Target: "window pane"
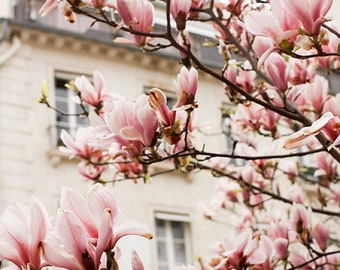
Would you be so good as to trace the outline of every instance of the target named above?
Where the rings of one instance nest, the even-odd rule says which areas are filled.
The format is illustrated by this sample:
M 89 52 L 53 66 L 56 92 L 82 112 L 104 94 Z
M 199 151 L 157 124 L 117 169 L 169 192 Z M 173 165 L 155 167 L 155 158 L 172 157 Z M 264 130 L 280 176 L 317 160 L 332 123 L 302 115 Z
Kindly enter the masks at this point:
M 67 96 L 67 92 L 65 88 L 61 88 L 57 87 L 56 90 L 56 96 L 58 97 L 65 98 L 66 100 Z
M 183 239 L 184 237 L 184 226 L 183 222 L 172 221 L 171 223 L 171 227 L 173 232 L 173 237 L 176 239 Z
M 56 104 L 57 109 L 65 113 L 68 113 L 68 106 L 67 102 L 58 100 L 57 99 Z
M 165 236 L 165 222 L 164 220 L 156 219 L 156 232 L 157 236 Z
M 185 244 L 183 243 L 176 243 L 178 244 L 174 244 L 174 247 L 175 261 L 177 265 L 180 264 L 186 264 L 186 259 Z
M 158 241 L 157 245 L 158 247 L 158 256 L 159 262 L 167 262 L 167 250 L 166 243 L 162 241 Z

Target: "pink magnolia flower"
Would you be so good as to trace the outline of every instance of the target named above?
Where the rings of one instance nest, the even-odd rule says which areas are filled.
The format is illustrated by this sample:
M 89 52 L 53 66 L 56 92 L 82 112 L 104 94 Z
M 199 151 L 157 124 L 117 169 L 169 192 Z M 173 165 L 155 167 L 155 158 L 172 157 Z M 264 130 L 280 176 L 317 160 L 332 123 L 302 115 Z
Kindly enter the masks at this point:
M 340 93 L 339 93 L 334 96 L 329 96 L 329 97 L 325 102 L 323 108 L 323 113 L 330 112 L 334 114 L 336 116 L 340 117 L 340 106 L 337 105 L 340 104 Z
M 151 88 L 148 98 L 149 103 L 151 107 L 156 113 L 160 121 L 165 127 L 172 126 L 175 122 L 176 115 L 176 111 L 172 110 L 170 110 L 167 104 L 167 100 L 166 96 L 160 89 L 154 88 L 152 90 Z
M 263 127 L 263 129 L 268 131 L 275 135 L 277 131 L 277 124 L 280 117 L 277 113 L 266 109 L 260 105 L 252 102 L 248 102 L 250 103 L 238 105 L 235 116 L 235 120 L 243 125 L 244 127 L 249 128 L 255 131 L 260 131 Z
M 305 88 L 303 93 L 302 94 L 304 97 L 305 102 L 307 102 L 307 104 L 310 104 L 312 108 L 315 112 L 320 113 L 322 112 L 324 103 L 326 102 L 329 97 L 328 92 L 329 94 L 329 87 L 328 82 L 324 77 L 320 76 L 317 75 L 311 83 L 309 83 L 305 84 Z
M 154 142 L 154 138 L 158 125 L 157 117 L 155 113 L 149 105 L 147 95 L 142 95 L 138 97 L 135 103 L 121 102 L 116 104 L 115 108 L 107 116 L 107 123 L 108 127 L 113 134 L 111 135 L 119 135 L 123 140 L 134 141 L 138 141 L 142 143 L 145 147 L 151 146 Z
M 273 241 L 273 245 L 276 253 L 281 260 L 286 260 L 288 256 L 288 252 L 289 242 L 286 238 L 277 238 Z
M 315 155 L 316 163 L 318 169 L 314 172 L 314 175 L 318 177 L 326 177 L 330 180 L 333 176 L 337 175 L 337 170 L 338 164 L 336 160 L 329 154 L 326 152 L 320 152 Z
M 339 41 L 338 37 L 332 33 L 329 32 L 329 30 L 326 30 L 325 39 L 323 43 L 322 41 L 322 49 L 324 52 L 331 53 L 337 52 L 338 45 Z M 334 69 L 338 69 L 340 66 L 340 57 L 338 56 L 331 56 L 327 57 L 317 57 L 316 59 L 321 66 L 327 68 Z M 326 25 L 332 29 L 337 32 L 339 32 L 340 28 L 340 26 L 333 21 L 331 21 L 326 23 Z
M 290 218 L 290 219 L 292 230 L 300 234 L 304 232 L 310 228 L 311 224 L 311 222 L 310 211 L 306 209 L 303 205 L 299 204 L 293 204 L 291 211 Z
M 273 42 L 277 45 L 281 44 L 282 40 L 291 40 L 295 38 L 298 34 L 296 20 L 293 16 L 289 16 L 289 21 L 287 18 L 287 11 L 283 8 L 281 6 L 280 0 L 271 1 L 272 10 L 265 8 L 260 11 L 252 11 L 244 17 L 244 23 L 246 30 L 255 35 L 256 36 L 262 36 L 266 37 L 271 38 Z
M 337 205 L 340 205 L 340 185 L 332 183 L 330 185 L 330 189 L 331 193 L 330 196 L 335 203 L 337 203 Z
M 268 236 L 273 240 L 277 239 L 278 238 L 283 238 L 288 240 L 289 233 L 288 235 L 289 228 L 286 225 L 286 223 L 282 221 L 277 221 L 279 222 L 271 222 L 268 232 Z
M 266 60 L 264 64 L 264 67 L 267 74 L 273 82 L 276 87 L 280 90 L 283 91 L 287 90 L 288 86 L 288 82 L 289 70 L 287 67 L 286 63 L 281 56 L 277 53 L 271 53 Z
M 270 239 L 265 236 L 256 237 L 252 238 L 251 232 L 244 231 L 237 238 L 234 243 L 234 248 L 230 250 L 227 250 L 221 254 L 226 258 L 226 263 L 230 268 L 235 269 L 241 269 L 250 264 L 253 265 L 261 266 L 261 269 L 271 269 L 270 264 L 273 252 Z
M 317 120 L 309 127 L 305 127 L 289 136 L 285 142 L 283 146 L 284 148 L 289 150 L 295 148 L 299 147 L 307 143 L 310 136 L 317 135 L 320 131 L 332 142 L 332 146 L 337 146 L 340 142 L 340 121 L 339 117 L 335 116 L 330 112 L 326 112 L 321 118 Z
M 96 150 L 95 148 L 89 145 L 89 142 L 93 140 L 94 138 L 94 128 L 92 127 L 83 128 L 85 127 L 79 127 L 76 132 L 75 138 L 72 137 L 67 131 L 63 130 L 62 131 L 60 137 L 65 146 L 66 147 L 60 147 L 60 150 L 65 153 L 69 154 L 71 158 L 75 156 L 78 156 L 83 159 L 89 159 L 93 155 Z
M 91 162 L 96 163 L 96 162 L 99 164 L 93 164 L 86 160 L 81 160 L 78 165 L 77 167 L 78 171 L 85 181 L 90 180 L 99 180 L 100 177 L 103 172 L 107 170 L 108 166 L 100 165 L 100 159 L 97 159 L 91 158 Z
M 298 19 L 301 23 L 305 32 L 310 35 L 319 35 L 321 25 L 326 21 L 324 18 L 331 7 L 334 0 L 308 0 L 304 1 L 286 0 L 282 2 L 284 2 L 286 11 L 290 13 L 294 17 Z
M 180 31 L 185 29 L 186 21 L 188 19 L 190 11 L 191 4 L 192 0 L 173 0 L 171 1 L 170 2 L 170 12 L 175 21 L 176 21 L 177 29 Z
M 149 1 L 145 0 L 117 0 L 117 10 L 125 25 L 129 27 L 134 31 L 140 32 L 147 33 L 151 32 L 153 27 L 154 21 L 154 10 L 153 6 Z M 140 47 L 144 46 L 148 40 L 147 36 L 142 36 L 137 34 L 133 34 L 134 40 L 134 44 Z M 127 41 L 119 38 L 114 41 L 121 42 L 125 42 Z
M 322 251 L 325 251 L 327 247 L 327 242 L 329 234 L 327 227 L 322 223 L 318 223 L 313 227 L 311 231 L 311 235 L 318 245 Z
M 102 103 L 104 95 L 105 89 L 105 84 L 103 76 L 99 71 L 94 71 L 93 74 L 93 86 L 92 84 L 85 76 L 77 77 L 74 82 L 75 85 L 78 91 L 80 91 L 82 101 L 87 104 L 91 105 L 95 107 L 99 106 Z
M 68 188 L 64 188 L 61 195 L 60 208 L 56 223 L 56 230 L 52 237 L 43 243 L 44 256 L 47 262 L 52 265 L 69 269 L 97 269 L 100 264 L 103 253 L 107 251 L 111 251 L 115 246 L 118 240 L 127 235 L 138 235 L 146 238 L 151 239 L 152 235 L 146 230 L 139 228 L 125 226 L 119 222 L 118 212 L 119 212 L 115 199 L 108 189 L 97 183 L 90 189 L 86 198 L 74 190 Z
M 15 206 L 8 206 L 4 211 L 0 219 L 0 257 L 10 261 L 16 265 L 20 269 L 39 269 L 42 267 L 41 254 L 41 242 L 45 240 L 47 229 L 47 224 L 48 218 L 47 211 L 43 205 L 36 199 L 32 197 L 29 207 L 18 202 Z
M 290 58 L 288 63 L 289 69 L 289 82 L 294 85 L 303 84 L 313 80 L 316 74 L 317 64 L 313 61 L 312 61 L 297 59 L 292 58 L 291 60 Z
M 174 108 L 178 108 L 182 106 L 189 105 L 193 104 L 197 90 L 198 74 L 197 70 L 193 67 L 189 70 L 184 66 L 183 66 L 180 71 L 180 72 L 177 76 L 177 80 L 174 80 L 174 84 L 176 89 L 177 95 L 179 98 Z
M 61 210 L 58 214 L 55 231 L 55 234 L 45 240 L 42 244 L 43 255 L 48 265 L 51 265 L 72 270 L 78 270 L 97 269 L 96 265 L 95 248 L 91 244 L 84 228 L 74 212 L 66 210 Z
M 296 184 L 291 185 L 289 188 L 288 192 L 288 196 L 289 200 L 290 200 L 296 203 L 302 204 L 304 200 L 305 196 L 304 192 L 300 185 Z
M 63 14 L 66 20 L 72 23 L 76 22 L 75 21 L 75 17 L 72 7 L 68 1 L 64 0 L 56 1 L 58 0 L 46 0 L 46 1 L 39 11 L 40 16 L 44 16 L 46 15 L 55 8 L 58 7 L 59 11 Z

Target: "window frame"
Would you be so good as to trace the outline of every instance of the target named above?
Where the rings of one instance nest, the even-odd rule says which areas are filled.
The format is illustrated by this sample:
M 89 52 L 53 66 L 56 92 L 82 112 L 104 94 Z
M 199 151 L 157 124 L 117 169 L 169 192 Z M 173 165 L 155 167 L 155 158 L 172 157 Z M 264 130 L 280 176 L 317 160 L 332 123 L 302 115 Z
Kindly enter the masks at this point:
M 64 88 L 66 92 L 66 97 L 58 96 L 58 88 L 61 89 L 61 87 L 58 87 L 57 82 L 59 80 L 63 80 L 67 82 L 73 80 L 77 77 L 83 75 L 79 72 L 71 72 L 55 70 L 53 76 L 53 85 L 54 89 L 53 96 L 53 104 L 58 110 L 58 102 L 62 102 L 66 103 L 67 113 L 74 114 L 72 113 L 77 113 L 77 102 L 71 100 L 76 99 L 75 92 Z M 58 135 L 58 129 L 64 129 L 68 131 L 72 136 L 74 136 L 78 127 L 83 126 L 87 126 L 87 124 L 79 124 L 78 119 L 77 121 L 78 116 L 67 116 L 67 124 L 62 120 L 59 121 L 58 118 L 59 113 L 56 111 L 54 111 L 53 122 L 51 128 L 52 145 L 57 146 L 63 145 L 60 141 L 60 132 Z M 89 75 L 84 75 L 89 78 Z M 89 107 L 86 109 L 90 109 Z
M 154 214 L 155 238 L 155 247 L 156 261 L 157 267 L 160 267 L 160 262 L 159 249 L 159 239 L 165 243 L 166 251 L 166 263 L 167 264 L 163 265 L 169 269 L 173 269 L 178 265 L 175 259 L 175 243 L 183 243 L 185 251 L 185 260 L 184 264 L 190 264 L 192 261 L 192 245 L 191 238 L 192 240 L 191 231 L 191 219 L 188 214 L 178 213 L 172 213 L 159 211 L 155 211 Z M 172 225 L 171 222 L 179 222 L 183 224 L 183 238 L 179 239 L 174 238 Z M 165 236 L 157 236 L 157 220 L 163 221 L 165 230 Z

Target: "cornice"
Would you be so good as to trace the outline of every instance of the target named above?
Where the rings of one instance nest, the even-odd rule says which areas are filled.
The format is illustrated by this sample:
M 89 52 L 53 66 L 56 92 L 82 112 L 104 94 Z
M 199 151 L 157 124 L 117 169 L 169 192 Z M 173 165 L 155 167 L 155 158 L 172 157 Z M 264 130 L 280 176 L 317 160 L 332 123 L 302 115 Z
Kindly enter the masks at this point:
M 9 26 L 9 37 L 16 36 L 20 38 L 23 44 L 29 44 L 33 46 L 47 47 L 52 50 L 55 49 L 78 53 L 84 53 L 98 57 L 104 57 L 117 60 L 151 69 L 155 69 L 164 71 L 177 70 L 179 65 L 180 60 L 171 55 L 156 53 L 143 53 L 137 48 L 132 46 L 119 44 L 115 43 L 108 37 L 96 39 L 92 37 L 68 31 L 65 31 L 32 23 L 30 24 L 25 24 L 20 22 L 10 21 Z

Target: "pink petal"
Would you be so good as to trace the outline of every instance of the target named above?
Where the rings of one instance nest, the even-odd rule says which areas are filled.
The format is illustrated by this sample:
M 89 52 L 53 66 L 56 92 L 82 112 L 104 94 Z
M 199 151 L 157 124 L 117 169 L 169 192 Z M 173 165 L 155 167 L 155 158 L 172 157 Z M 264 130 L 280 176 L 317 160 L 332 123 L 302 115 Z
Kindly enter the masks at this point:
M 117 204 L 111 192 L 100 184 L 95 184 L 91 189 L 88 194 L 87 199 L 88 206 L 91 212 L 97 219 L 101 220 L 103 214 L 106 209 L 110 209 L 113 220 L 116 216 L 118 211 Z
M 139 256 L 135 250 L 133 248 L 132 253 L 132 260 L 131 258 L 132 264 L 132 270 L 144 270 L 144 267 L 142 261 L 141 261 Z
M 44 16 L 46 15 L 52 10 L 57 7 L 57 0 L 47 0 L 41 8 L 40 7 L 39 14 L 40 16 Z
M 48 214 L 46 209 L 43 204 L 42 204 L 36 199 L 32 197 L 30 204 L 30 242 L 29 255 L 30 265 L 38 268 L 40 265 L 40 252 L 39 247 L 40 243 L 45 239 L 47 227 L 48 218 Z
M 104 251 L 107 250 L 111 250 L 114 246 L 111 244 L 113 239 L 113 218 L 112 213 L 110 209 L 106 209 L 102 218 L 100 227 L 96 249 L 96 265 L 100 265 L 100 260 Z
M 60 208 L 64 210 L 68 210 L 74 212 L 78 217 L 83 224 L 83 225 L 88 233 L 89 233 L 90 237 L 96 238 L 98 235 L 98 231 L 94 224 L 93 223 L 93 217 L 90 212 L 88 207 L 86 199 L 81 194 L 74 190 L 69 188 L 63 188 L 61 193 L 60 204 Z
M 132 235 L 142 236 L 143 237 L 147 239 L 152 239 L 153 237 L 151 233 L 147 230 L 137 227 L 123 227 L 125 228 L 118 229 L 115 233 L 113 241 L 113 245 L 115 245 L 119 239 L 125 236 Z
M 48 264 L 58 267 L 67 268 L 65 269 L 74 270 L 83 270 L 84 268 L 76 259 L 73 255 L 67 252 L 63 249 L 61 245 L 58 245 L 55 241 L 47 240 L 49 241 L 45 241 L 41 244 L 42 246 L 42 254 Z

